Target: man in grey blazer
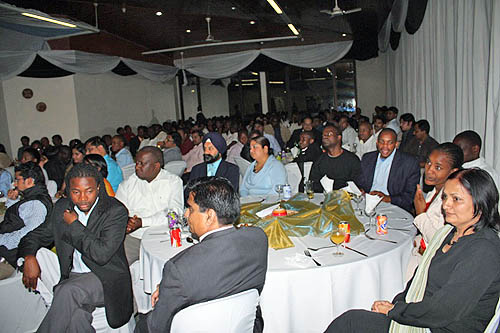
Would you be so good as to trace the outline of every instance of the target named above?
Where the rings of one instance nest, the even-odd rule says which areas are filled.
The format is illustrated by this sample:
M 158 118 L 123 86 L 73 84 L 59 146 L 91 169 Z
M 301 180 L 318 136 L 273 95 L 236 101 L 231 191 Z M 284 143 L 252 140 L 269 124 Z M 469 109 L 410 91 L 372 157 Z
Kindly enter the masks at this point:
M 187 201 L 188 207 L 185 214 L 194 238 L 200 239 L 198 243 L 188 248 L 169 260 L 164 267 L 162 280 L 152 297 L 153 310 L 137 325 L 135 332 L 169 332 L 174 314 L 191 305 L 225 297 L 255 288 L 260 293 L 263 289 L 267 267 L 268 244 L 266 235 L 260 228 L 246 227 L 237 229 L 233 225 L 240 213 L 240 204 L 238 194 L 227 179 L 216 177 L 204 177 L 188 184 L 189 197 Z M 258 308 L 254 331 L 262 331 L 263 322 Z

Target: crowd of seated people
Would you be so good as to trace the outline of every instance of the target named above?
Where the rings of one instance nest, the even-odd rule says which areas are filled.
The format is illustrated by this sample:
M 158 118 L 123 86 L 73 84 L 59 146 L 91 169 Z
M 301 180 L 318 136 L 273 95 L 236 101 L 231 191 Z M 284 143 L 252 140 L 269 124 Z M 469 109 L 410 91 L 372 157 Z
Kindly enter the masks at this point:
M 48 239 L 57 241 L 63 236 L 45 228 L 25 241 L 20 239 L 45 221 L 52 208 L 46 201 L 46 183 L 54 181 L 59 191 L 54 197 L 63 198 L 56 204 L 53 224 L 70 225 L 77 219 L 85 226 L 84 216 L 102 203 L 114 209 L 123 223 L 118 232 L 124 244 L 105 249 L 119 254 L 112 266 L 132 265 L 138 259 L 142 235 L 146 227 L 167 223 L 165 212 L 173 211 L 181 215 L 185 206 L 192 207 L 187 219 L 194 219 L 194 211 L 206 205 L 195 189 L 211 192 L 203 184 L 217 178 L 214 183 L 225 189 L 228 183 L 235 195 L 243 196 L 277 194 L 275 186 L 290 182 L 281 156 L 291 153 L 303 176 L 312 181 L 315 192 L 321 193 L 344 188 L 350 180 L 355 182 L 362 192 L 374 195 L 413 214 L 420 235 L 415 239 L 412 259 L 407 272 L 408 288 L 391 302 L 379 301 L 374 303 L 371 316 L 361 312 L 349 312 L 332 323 L 329 330 L 337 332 L 340 326 L 357 328 L 355 321 L 366 316 L 366 323 L 374 322 L 385 330 L 388 326 L 403 324 L 430 327 L 462 328 L 468 326 L 460 320 L 442 319 L 443 325 L 434 318 L 417 319 L 419 302 L 432 308 L 441 304 L 421 299 L 422 295 L 450 292 L 441 276 L 429 278 L 430 285 L 415 297 L 413 285 L 425 283 L 422 277 L 428 269 L 442 274 L 448 266 L 433 265 L 426 261 L 426 250 L 437 247 L 441 251 L 432 255 L 437 258 L 469 241 L 468 236 L 478 234 L 478 244 L 492 242 L 489 231 L 497 227 L 498 221 L 490 206 L 482 207 L 490 213 L 488 219 L 475 216 L 466 221 L 448 221 L 447 217 L 457 216 L 453 191 L 461 191 L 464 200 L 475 200 L 478 191 L 472 183 L 477 181 L 490 182 L 497 188 L 500 183 L 499 174 L 480 157 L 482 144 L 480 136 L 472 130 L 457 134 L 452 143 L 439 143 L 430 136 L 431 125 L 426 119 L 417 120 L 409 112 L 398 117 L 399 110 L 395 107 L 376 107 L 371 121 L 357 112 L 353 114 L 331 111 L 302 116 L 295 112 L 289 117 L 283 114 L 259 115 L 244 119 L 233 117 L 198 118 L 137 127 L 137 135 L 129 125 L 119 128 L 114 136 L 107 134 L 90 138 L 84 142 L 73 138 L 66 147 L 60 135 L 53 135 L 51 145 L 47 136 L 30 143 L 30 137 L 23 136 L 16 161 L 0 156 L 0 195 L 9 197 L 9 215 L 23 221 L 15 227 L 24 232 L 20 238 L 12 238 L 0 227 L 0 250 L 7 249 L 4 255 L 12 269 L 16 264 L 9 255 L 20 243 L 25 257 L 31 256 L 36 248 L 47 243 Z M 163 313 L 163 299 L 156 294 L 157 310 L 148 316 L 138 329 L 169 328 L 172 310 L 168 307 Z M 476 302 L 475 307 L 463 310 L 476 319 L 470 325 L 480 327 L 490 316 L 492 301 L 487 297 Z M 79 274 L 92 272 L 102 281 L 101 269 L 106 266 L 95 256 L 80 252 Z M 182 160 L 187 163 L 183 176 L 175 175 L 164 169 L 167 163 Z M 485 269 L 483 274 L 495 278 L 481 292 L 499 293 L 498 276 Z M 454 233 L 442 235 L 440 244 L 431 241 L 446 221 L 454 226 Z M 85 186 L 94 190 L 95 199 L 83 200 L 70 191 L 81 191 Z M 25 285 L 32 285 L 37 271 L 31 257 Z M 241 179 L 236 160 L 241 157 L 250 163 Z M 23 207 L 36 200 L 42 202 L 30 204 L 39 208 L 40 214 L 28 215 Z M 125 180 L 122 169 L 135 163 L 135 172 Z M 213 226 L 216 230 L 227 228 L 227 221 L 219 219 Z M 22 180 L 32 186 L 11 188 L 12 180 L 19 184 Z M 478 171 L 460 171 L 472 167 L 482 168 L 490 176 Z M 157 292 L 170 287 L 176 278 L 172 277 Z M 5 169 L 16 163 L 15 178 Z M 312 163 L 309 175 L 305 174 L 304 165 L 307 161 Z M 412 304 L 404 303 L 409 294 L 415 299 Z M 479 245 L 480 251 L 493 251 L 486 245 Z M 325 188 L 324 178 L 332 180 L 330 188 Z M 489 309 L 484 318 L 477 312 L 485 308 Z M 82 232 L 66 226 L 68 234 Z M 10 276 L 12 272 L 3 273 L 0 265 L 0 277 Z M 495 197 L 491 189 L 484 189 L 489 197 Z M 3 238 L 9 239 L 8 246 L 1 247 Z M 488 264 L 498 268 L 498 262 L 492 259 Z M 120 324 L 124 318 L 107 318 Z M 69 203 L 75 204 L 74 209 L 65 210 Z M 469 260 L 453 254 L 454 260 Z M 45 189 L 35 193 L 30 187 Z M 23 170 L 29 167 L 36 170 L 29 173 Z M 470 293 L 457 290 L 464 295 L 471 297 Z M 386 314 L 383 321 L 377 312 Z M 302 178 L 298 189 L 303 192 Z M 420 264 L 422 273 L 414 269 Z M 105 306 L 114 307 L 114 300 Z M 170 275 L 175 267 L 167 268 Z M 88 165 L 97 171 L 89 172 Z M 129 299 L 121 299 L 128 306 Z M 475 226 L 464 230 L 464 225 Z

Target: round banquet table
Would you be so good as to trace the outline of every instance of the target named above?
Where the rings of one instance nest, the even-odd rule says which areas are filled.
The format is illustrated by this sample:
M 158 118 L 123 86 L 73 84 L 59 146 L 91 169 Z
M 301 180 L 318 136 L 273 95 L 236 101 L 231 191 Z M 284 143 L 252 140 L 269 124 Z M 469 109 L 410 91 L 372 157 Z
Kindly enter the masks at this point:
M 371 240 L 363 235 L 353 236 L 347 245 L 369 256 L 365 257 L 352 251 L 342 248 L 343 256 L 333 256 L 334 247 L 310 252 L 322 266 L 318 267 L 310 258 L 304 256 L 304 249 L 332 245 L 329 239 L 310 236 L 300 237 L 290 237 L 296 247 L 277 250 L 269 248 L 268 269 L 260 303 L 264 320 L 264 332 L 323 332 L 332 320 L 347 310 L 356 308 L 369 310 L 374 300 L 390 300 L 404 289 L 404 276 L 411 253 L 413 239 L 416 233 L 412 216 L 402 209 L 393 205 L 382 202 L 376 208 L 377 213 L 387 215 L 389 227 L 403 230 L 390 229 L 387 235 L 377 235 L 372 229 L 367 232 L 373 237 L 396 241 L 397 244 L 376 240 Z M 171 248 L 169 239 L 167 226 L 155 226 L 149 228 L 143 235 L 140 252 L 140 276 L 143 280 L 145 293 L 152 293 L 161 280 L 163 267 L 166 261 L 191 245 L 184 240 L 181 248 Z M 242 203 L 258 201 L 258 197 L 241 198 Z M 358 219 L 367 227 L 368 217 L 357 215 Z M 323 195 L 316 194 L 313 202 L 318 204 L 322 201 Z M 277 202 L 277 197 L 270 196 L 265 202 Z

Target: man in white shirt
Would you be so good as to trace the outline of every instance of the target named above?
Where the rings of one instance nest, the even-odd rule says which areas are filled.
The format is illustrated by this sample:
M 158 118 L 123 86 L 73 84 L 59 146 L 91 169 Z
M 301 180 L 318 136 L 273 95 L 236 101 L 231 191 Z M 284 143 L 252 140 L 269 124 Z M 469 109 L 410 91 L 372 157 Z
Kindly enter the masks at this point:
M 160 149 L 156 147 L 144 147 L 137 153 L 136 160 L 136 172 L 119 186 L 118 190 L 115 197 L 123 203 L 129 210 L 129 216 L 127 228 L 127 235 L 125 239 L 125 250 L 128 262 L 131 264 L 139 258 L 139 254 L 140 242 L 146 227 L 169 223 L 166 215 L 168 211 L 175 211 L 178 215 L 182 214 L 184 209 L 183 188 L 182 180 L 178 176 L 174 175 L 163 169 L 164 164 L 163 159 L 163 155 Z
M 127 148 L 125 148 L 125 138 L 121 135 L 115 135 L 112 139 L 112 144 L 111 149 L 115 155 L 115 159 L 118 165 L 122 168 L 126 166 L 134 163 L 133 159 L 131 154 Z
M 374 134 L 377 141 L 378 139 L 378 137 L 380 133 L 385 127 L 386 121 L 384 116 L 380 115 L 375 115 L 373 118 L 373 122 Z
M 482 169 L 486 171 L 490 174 L 500 192 L 500 179 L 498 174 L 494 168 L 485 162 L 484 158 L 480 157 L 480 153 L 482 145 L 482 141 L 480 136 L 476 132 L 471 130 L 467 130 L 460 133 L 455 136 L 453 143 L 459 146 L 462 150 L 464 154 L 464 162 L 462 166 L 464 168 L 472 168 L 477 167 Z
M 342 131 L 342 148 L 347 150 L 351 152 L 355 152 L 355 147 L 357 135 L 356 131 L 350 125 L 348 120 L 349 118 L 345 115 L 340 116 L 339 125 L 341 127 Z
M 365 153 L 377 150 L 377 140 L 373 134 L 372 125 L 368 122 L 360 122 L 358 130 L 358 137 L 356 151 L 356 155 L 361 159 Z
M 191 135 L 194 146 L 188 153 L 182 156 L 182 158 L 186 163 L 186 168 L 185 173 L 190 173 L 193 166 L 203 162 L 203 157 L 204 149 L 202 144 L 203 136 L 203 132 L 200 130 L 195 130 Z
M 248 140 L 248 131 L 244 128 L 239 131 L 238 132 L 238 142 L 237 142 L 228 149 L 226 161 L 230 163 L 237 164 L 235 160 L 235 157 L 239 157 L 244 146 L 247 144 Z
M 276 155 L 280 154 L 281 150 L 281 146 L 273 135 L 265 133 L 264 130 L 264 124 L 262 121 L 258 120 L 259 121 L 256 121 L 254 125 L 254 129 L 259 131 L 261 134 L 263 136 L 269 140 L 271 148 L 273 149 L 273 155 L 277 156 Z
M 392 106 L 388 108 L 388 109 L 385 113 L 386 120 L 387 122 L 385 127 L 388 128 L 392 129 L 396 132 L 398 139 L 399 143 L 401 140 L 401 131 L 400 124 L 397 118 L 398 113 L 398 109 L 396 107 Z

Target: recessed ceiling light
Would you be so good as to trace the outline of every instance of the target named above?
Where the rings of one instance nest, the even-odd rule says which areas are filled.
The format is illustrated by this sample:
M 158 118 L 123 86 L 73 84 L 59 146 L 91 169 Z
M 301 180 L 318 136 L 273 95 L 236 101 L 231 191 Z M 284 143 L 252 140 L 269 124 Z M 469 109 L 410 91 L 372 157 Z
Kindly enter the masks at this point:
M 193 89 L 192 88 L 191 93 L 195 93 L 195 90 Z
M 236 7 L 233 6 L 233 7 L 230 8 L 234 11 L 235 9 L 236 11 Z
M 192 30 L 188 29 L 187 28 L 186 33 L 191 33 L 191 31 Z
M 248 22 L 252 25 L 254 25 L 256 22 L 252 20 L 253 21 Z
M 343 32 L 342 37 L 346 37 L 347 35 L 348 34 L 344 33 Z
M 157 16 L 161 16 L 163 13 L 161 11 L 157 11 L 156 14 Z

